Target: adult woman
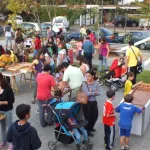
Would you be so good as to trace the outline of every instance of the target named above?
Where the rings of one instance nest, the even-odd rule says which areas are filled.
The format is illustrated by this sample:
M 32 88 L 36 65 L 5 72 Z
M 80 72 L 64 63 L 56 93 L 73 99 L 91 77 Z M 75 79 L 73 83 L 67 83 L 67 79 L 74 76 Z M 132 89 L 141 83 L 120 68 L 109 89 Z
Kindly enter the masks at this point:
M 58 53 L 57 62 L 57 66 L 62 64 L 62 62 L 68 62 L 67 57 L 67 52 L 65 48 L 64 50 L 64 46 L 61 42 L 58 46 L 58 51 L 59 49 Z
M 41 73 L 44 65 L 44 56 L 42 51 L 39 51 L 36 56 L 36 58 L 32 63 L 30 66 L 31 67 L 35 68 L 34 69 L 34 76 L 36 84 L 34 85 L 36 85 L 35 90 L 33 97 L 32 103 L 34 104 L 35 102 L 37 88 L 37 84 L 36 80 L 38 73 Z
M 102 70 L 102 65 L 104 65 L 106 70 L 107 68 L 108 70 L 107 59 L 109 55 L 110 50 L 109 45 L 107 42 L 105 37 L 102 37 L 100 40 L 101 43 L 99 49 L 99 60 L 100 58 L 99 72 L 103 71 Z
M 55 43 L 54 44 L 54 40 L 53 37 L 49 37 L 47 42 L 46 46 L 48 49 L 51 55 L 57 55 L 57 47 Z
M 13 116 L 12 112 L 13 108 L 13 104 L 15 100 L 14 95 L 12 88 L 8 85 L 7 81 L 4 79 L 2 74 L 0 72 L 0 113 L 2 113 L 6 116 L 5 117 L 4 119 L 0 121 L 1 126 L 1 130 L 2 142 L 0 145 L 0 149 L 4 147 L 6 144 L 6 128 L 8 129 L 12 123 Z M 12 150 L 13 149 L 13 145 L 11 144 L 10 143 L 8 150 Z
M 86 79 L 87 79 L 86 83 L 83 83 L 82 88 L 83 92 L 89 97 L 88 102 L 87 104 L 83 104 L 82 107 L 85 119 L 89 120 L 88 121 L 88 125 L 85 127 L 87 131 L 89 136 L 94 136 L 94 134 L 90 133 L 96 131 L 94 128 L 94 126 L 97 120 L 98 116 L 98 108 L 96 99 L 97 98 L 95 97 L 100 95 L 100 87 L 98 82 L 96 80 L 95 82 L 95 77 L 96 73 L 91 70 L 90 70 L 86 72 Z
M 77 55 L 77 59 L 79 62 L 81 72 L 82 71 L 84 78 L 85 81 L 86 79 L 85 75 L 88 70 L 89 70 L 89 66 L 87 61 L 85 57 L 81 55 L 79 55 L 78 57 Z

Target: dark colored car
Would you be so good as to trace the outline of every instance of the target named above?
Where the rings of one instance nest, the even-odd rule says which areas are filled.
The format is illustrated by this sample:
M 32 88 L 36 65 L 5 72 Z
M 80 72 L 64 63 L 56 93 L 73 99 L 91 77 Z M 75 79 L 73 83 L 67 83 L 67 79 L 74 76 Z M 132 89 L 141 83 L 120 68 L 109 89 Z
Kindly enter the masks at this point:
M 127 34 L 122 37 L 121 43 L 126 43 L 130 40 L 132 40 L 134 43 L 140 41 L 149 37 L 150 37 L 150 31 L 134 31 L 136 32 L 131 32 Z M 142 42 L 144 43 L 138 45 L 137 47 L 138 47 L 142 50 L 146 49 L 150 49 L 150 40 L 146 42 Z
M 139 25 L 138 21 L 134 20 L 135 19 L 130 18 L 120 15 L 119 15 L 115 17 L 113 21 L 113 24 L 117 27 L 124 27 L 125 26 L 125 22 L 126 22 L 126 26 L 129 27 L 137 27 Z
M 0 36 L 3 36 L 4 34 L 4 29 L 1 25 L 0 27 Z
M 100 28 L 99 33 L 99 38 L 104 37 L 106 38 L 107 42 L 112 43 L 118 43 L 118 34 L 115 34 L 110 30 L 106 28 L 102 28 L 104 27 Z M 82 37 L 80 33 L 78 32 L 75 32 L 68 34 L 65 39 L 71 41 L 72 40 L 76 40 L 77 41 Z M 92 32 L 93 32 L 97 39 L 98 39 L 98 32 L 97 32 L 92 29 L 87 29 L 90 30 Z

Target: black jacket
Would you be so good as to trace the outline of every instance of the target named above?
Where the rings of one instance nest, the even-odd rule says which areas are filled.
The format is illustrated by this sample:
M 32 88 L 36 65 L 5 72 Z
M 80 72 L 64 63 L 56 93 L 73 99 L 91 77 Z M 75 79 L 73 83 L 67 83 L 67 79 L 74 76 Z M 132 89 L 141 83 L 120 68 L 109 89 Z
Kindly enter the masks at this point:
M 31 124 L 27 122 L 26 124 L 22 125 L 18 125 L 18 121 L 17 121 L 13 123 L 8 130 L 7 135 L 6 137 L 8 142 L 12 142 L 12 143 L 14 146 L 14 150 L 35 150 L 40 148 L 41 146 L 41 142 L 38 136 L 36 129 L 33 127 L 29 125 Z

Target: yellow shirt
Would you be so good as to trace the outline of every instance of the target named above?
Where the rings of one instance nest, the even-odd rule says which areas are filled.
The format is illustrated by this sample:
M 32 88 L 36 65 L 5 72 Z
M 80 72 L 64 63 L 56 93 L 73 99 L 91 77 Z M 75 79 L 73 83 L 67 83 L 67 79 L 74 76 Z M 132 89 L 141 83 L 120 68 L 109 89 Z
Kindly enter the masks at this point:
M 128 94 L 129 94 L 132 89 L 133 84 L 132 83 L 130 80 L 126 80 L 125 85 L 125 87 L 124 96 Z
M 126 56 L 129 57 L 129 61 L 128 61 L 128 67 L 132 67 L 137 65 L 137 60 L 136 57 L 135 57 L 134 52 L 135 52 L 135 53 L 138 59 L 140 60 L 139 58 L 141 56 L 141 52 L 140 51 L 139 48 L 136 47 L 134 46 L 131 46 L 132 47 L 132 49 L 130 47 L 126 50 Z M 133 49 L 133 51 L 132 50 Z M 133 52 L 133 51 L 135 51 Z
M 6 56 L 8 55 L 4 54 L 0 56 L 0 67 L 4 67 L 8 65 L 12 62 L 13 62 L 11 56 Z

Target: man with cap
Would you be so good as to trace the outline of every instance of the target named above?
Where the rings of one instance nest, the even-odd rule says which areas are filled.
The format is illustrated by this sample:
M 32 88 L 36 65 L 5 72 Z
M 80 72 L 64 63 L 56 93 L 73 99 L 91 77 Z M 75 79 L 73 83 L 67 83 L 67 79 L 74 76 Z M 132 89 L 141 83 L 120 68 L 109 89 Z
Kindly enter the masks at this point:
M 37 89 L 37 93 L 36 97 L 39 108 L 39 113 L 40 123 L 42 127 L 45 127 L 48 123 L 50 126 L 53 122 L 53 113 L 50 111 L 47 112 L 47 122 L 46 122 L 44 114 L 45 111 L 43 106 L 41 105 L 46 104 L 47 100 L 48 100 L 52 97 L 51 90 L 53 87 L 54 89 L 56 85 L 54 77 L 50 75 L 50 68 L 49 64 L 48 64 L 44 66 L 43 71 L 43 72 L 38 74 L 37 77 L 37 82 L 38 86 Z
M 76 97 L 82 83 L 84 79 L 83 73 L 82 73 L 80 69 L 71 65 L 68 64 L 70 63 L 64 62 L 63 61 L 62 65 L 61 65 L 64 72 L 62 85 L 61 86 L 61 90 L 64 90 L 68 83 L 72 91 L 71 93 L 70 100 L 74 100 Z M 66 94 L 64 98 L 63 96 L 63 100 L 66 101 L 67 101 L 69 97 Z

